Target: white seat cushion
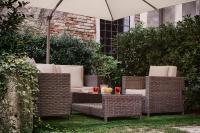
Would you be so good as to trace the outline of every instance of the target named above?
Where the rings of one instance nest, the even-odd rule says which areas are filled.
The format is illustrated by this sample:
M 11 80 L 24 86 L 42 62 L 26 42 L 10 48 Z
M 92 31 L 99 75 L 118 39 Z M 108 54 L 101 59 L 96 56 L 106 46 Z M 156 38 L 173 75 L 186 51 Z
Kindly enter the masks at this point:
M 72 107 L 80 107 L 78 108 L 83 107 L 93 108 L 102 109 L 103 105 L 102 107 L 102 103 L 74 103 L 73 102 Z
M 41 72 L 39 73 L 56 73 L 56 69 L 54 64 L 36 64 L 37 69 Z
M 146 90 L 144 89 L 126 89 L 126 94 L 138 94 L 144 96 L 146 96 Z
M 82 88 L 83 86 L 83 66 L 71 65 L 56 65 L 56 68 L 57 72 L 64 73 L 68 73 L 70 74 L 71 84 L 71 88 Z
M 169 67 L 167 66 L 150 66 L 149 76 L 153 76 L 166 77 L 168 76 Z
M 168 77 L 176 77 L 177 75 L 177 67 L 175 66 L 168 66 L 169 68 L 168 73 Z
M 71 92 L 81 92 L 81 89 L 83 88 L 71 88 Z
M 75 92 L 88 93 L 92 93 L 93 90 L 91 89 L 94 87 L 82 87 L 80 88 L 71 88 L 71 92 Z

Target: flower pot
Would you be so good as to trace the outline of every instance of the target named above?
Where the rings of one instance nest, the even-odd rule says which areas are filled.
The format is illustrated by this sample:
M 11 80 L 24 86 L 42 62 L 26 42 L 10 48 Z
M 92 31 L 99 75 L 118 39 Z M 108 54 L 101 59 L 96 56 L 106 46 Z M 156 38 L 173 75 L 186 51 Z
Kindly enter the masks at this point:
M 101 78 L 97 75 L 85 75 L 84 78 L 84 85 L 87 86 L 99 87 L 102 82 Z

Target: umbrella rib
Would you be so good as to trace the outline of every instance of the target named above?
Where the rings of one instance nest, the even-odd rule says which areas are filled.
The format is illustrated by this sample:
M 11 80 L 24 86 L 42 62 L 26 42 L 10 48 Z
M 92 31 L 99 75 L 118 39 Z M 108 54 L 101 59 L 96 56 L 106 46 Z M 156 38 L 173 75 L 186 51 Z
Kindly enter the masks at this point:
M 59 6 L 63 1 L 64 0 L 59 0 L 55 7 L 54 7 L 52 11 L 49 15 L 48 17 L 52 17 L 53 15 L 53 14 Z
M 146 0 L 141 0 L 144 2 L 148 5 L 152 7 L 154 10 L 158 10 L 158 8 L 157 8 L 150 3 Z
M 108 0 L 105 0 L 107 7 L 109 11 L 110 15 L 112 19 L 112 22 L 114 20 L 110 7 L 107 1 Z

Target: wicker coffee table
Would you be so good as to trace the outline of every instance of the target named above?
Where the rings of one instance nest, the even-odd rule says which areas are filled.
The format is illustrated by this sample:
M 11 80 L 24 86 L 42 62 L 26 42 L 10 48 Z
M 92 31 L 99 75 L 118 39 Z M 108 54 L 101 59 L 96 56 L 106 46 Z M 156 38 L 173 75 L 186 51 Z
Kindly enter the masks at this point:
M 72 98 L 73 99 L 72 106 L 72 110 L 75 111 L 83 113 L 89 115 L 91 115 L 104 118 L 104 121 L 107 122 L 108 118 L 113 117 L 139 117 L 139 119 L 142 115 L 142 96 L 140 95 L 118 95 L 102 94 L 104 95 L 98 94 L 78 93 L 73 93 Z

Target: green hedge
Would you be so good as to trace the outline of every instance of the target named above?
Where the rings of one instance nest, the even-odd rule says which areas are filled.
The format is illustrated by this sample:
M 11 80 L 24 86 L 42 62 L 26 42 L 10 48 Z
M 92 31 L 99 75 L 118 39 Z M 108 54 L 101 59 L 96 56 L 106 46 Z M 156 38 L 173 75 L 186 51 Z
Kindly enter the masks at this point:
M 117 66 L 117 62 L 113 57 L 104 55 L 101 52 L 101 45 L 95 42 L 91 41 L 92 42 L 87 42 L 77 38 L 71 36 L 66 33 L 64 33 L 60 36 L 53 36 L 51 39 L 51 48 L 50 53 L 51 51 L 50 61 L 51 63 L 65 65 L 83 65 L 84 67 L 84 73 L 87 74 L 91 74 L 100 75 L 104 77 L 105 79 L 109 80 L 109 77 L 111 73 Z M 46 55 L 46 36 L 45 36 L 38 34 L 34 35 L 32 31 L 27 31 L 26 33 L 19 35 L 21 39 L 24 43 L 25 51 L 29 56 L 29 57 L 34 58 L 37 63 L 45 63 Z
M 196 109 L 200 107 L 200 96 L 199 98 L 200 92 L 200 16 L 196 16 L 193 18 L 186 16 L 182 22 L 178 22 L 176 26 L 172 25 L 173 24 L 162 25 L 159 27 L 155 27 L 145 28 L 141 25 L 137 26 L 128 33 L 121 34 L 118 38 L 119 46 L 118 56 L 121 63 L 119 67 L 120 67 L 121 71 L 121 75 L 137 75 L 141 76 L 148 75 L 150 65 L 173 65 L 177 66 L 181 76 L 184 76 L 186 79 L 186 84 L 187 90 L 186 95 L 187 95 L 186 99 L 187 107 L 190 109 Z
M 68 35 L 69 34 L 64 33 L 64 34 L 58 37 L 54 35 L 51 39 L 51 51 L 50 49 L 51 54 L 50 58 L 50 62 L 56 64 L 75 65 L 83 65 L 86 73 L 89 73 L 91 69 L 92 62 L 91 58 L 93 54 L 94 50 L 89 47 L 89 43 L 85 42 L 81 40 Z M 26 53 L 28 53 L 29 57 L 33 58 L 35 59 L 37 63 L 45 63 L 46 55 L 46 36 L 40 35 L 35 35 L 28 33 L 20 35 L 23 41 L 24 40 L 25 41 Z

